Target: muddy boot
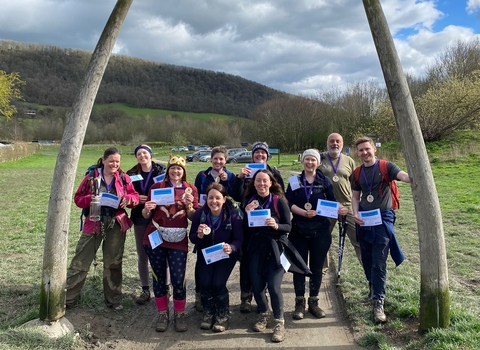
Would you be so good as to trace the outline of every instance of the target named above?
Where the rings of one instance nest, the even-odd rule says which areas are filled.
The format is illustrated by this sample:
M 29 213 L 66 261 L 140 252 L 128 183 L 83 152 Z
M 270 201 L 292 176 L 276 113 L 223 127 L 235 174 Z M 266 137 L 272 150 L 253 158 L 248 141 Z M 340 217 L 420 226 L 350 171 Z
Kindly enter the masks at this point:
M 324 318 L 326 315 L 324 311 L 318 306 L 318 302 L 319 298 L 317 297 L 309 297 L 308 300 L 308 310 L 311 314 L 317 318 Z
M 214 301 L 212 297 L 202 296 L 201 298 L 203 306 L 203 318 L 201 323 L 200 326 L 201 329 L 207 330 L 211 329 L 213 324 L 214 318 Z
M 202 312 L 203 312 L 203 308 L 201 298 L 201 294 L 199 293 L 195 293 L 195 301 L 194 306 L 197 311 Z
M 387 319 L 385 313 L 384 314 L 383 300 L 374 300 L 373 302 L 373 306 L 374 322 L 377 324 L 386 322 Z
M 241 292 L 241 298 L 240 311 L 243 313 L 250 313 L 252 308 L 251 302 L 252 300 L 252 293 Z
M 284 324 L 284 320 L 283 318 L 281 319 L 274 319 L 274 325 L 272 337 L 272 342 L 280 342 L 284 341 L 285 337 L 285 329 Z
M 169 321 L 169 311 L 167 310 L 165 311 L 163 311 L 159 312 L 159 315 L 157 323 L 155 329 L 158 332 L 164 332 L 167 330 Z
M 226 293 L 215 298 L 215 322 L 212 329 L 216 332 L 223 332 L 229 328 L 230 313 L 229 310 L 229 295 L 230 294 Z
M 305 302 L 306 302 L 304 297 L 296 297 L 295 300 L 295 309 L 292 315 L 293 319 L 298 320 L 300 320 L 304 318 L 305 310 Z
M 175 311 L 174 316 L 175 326 L 175 330 L 178 332 L 183 332 L 187 331 L 187 323 L 185 311 Z
M 261 332 L 266 330 L 270 323 L 270 318 L 271 316 L 269 312 L 264 312 L 266 313 L 260 313 L 257 321 L 253 326 L 253 330 L 256 332 Z

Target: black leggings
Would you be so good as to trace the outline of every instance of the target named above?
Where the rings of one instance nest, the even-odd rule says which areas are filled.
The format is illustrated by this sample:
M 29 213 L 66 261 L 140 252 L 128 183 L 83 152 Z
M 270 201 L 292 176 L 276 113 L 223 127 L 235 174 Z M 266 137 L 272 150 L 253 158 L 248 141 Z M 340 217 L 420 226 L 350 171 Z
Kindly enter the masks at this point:
M 228 290 L 226 286 L 228 279 L 238 259 L 238 254 L 232 253 L 228 259 L 224 259 L 207 265 L 201 251 L 197 251 L 197 265 L 198 274 L 197 287 L 199 287 L 202 297 L 216 297 L 228 293 Z

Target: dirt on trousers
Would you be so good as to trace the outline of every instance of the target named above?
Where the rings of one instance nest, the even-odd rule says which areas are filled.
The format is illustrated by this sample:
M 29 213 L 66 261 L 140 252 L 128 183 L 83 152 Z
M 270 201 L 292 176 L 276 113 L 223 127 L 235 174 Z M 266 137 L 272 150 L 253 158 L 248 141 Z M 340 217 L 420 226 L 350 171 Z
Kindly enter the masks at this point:
M 286 338 L 281 344 L 271 342 L 272 328 L 261 333 L 253 332 L 252 327 L 257 318 L 256 305 L 253 300 L 253 312 L 246 314 L 240 312 L 239 268 L 237 263 L 231 275 L 227 285 L 230 295 L 230 310 L 231 314 L 230 329 L 221 333 L 200 329 L 202 314 L 194 309 L 195 292 L 193 275 L 196 255 L 188 253 L 186 286 L 187 290 L 187 303 L 186 308 L 188 327 L 186 332 L 181 333 L 174 331 L 173 312 L 173 305 L 170 300 L 170 321 L 168 330 L 162 333 L 156 332 L 155 327 L 158 313 L 153 298 L 145 305 L 133 305 L 120 312 L 115 312 L 107 308 L 101 314 L 77 307 L 67 310 L 66 317 L 83 336 L 88 335 L 85 349 L 122 349 L 126 350 L 141 349 L 252 349 L 260 348 L 317 349 L 351 350 L 362 348 L 356 344 L 349 324 L 345 317 L 340 294 L 335 286 L 336 277 L 331 270 L 324 276 L 321 288 L 319 306 L 327 313 L 324 319 L 317 319 L 306 311 L 304 320 L 292 320 L 292 314 L 295 303 L 295 297 L 293 285 L 293 276 L 290 272 L 285 274 L 282 285 L 284 300 Z M 124 294 L 124 299 L 132 296 Z

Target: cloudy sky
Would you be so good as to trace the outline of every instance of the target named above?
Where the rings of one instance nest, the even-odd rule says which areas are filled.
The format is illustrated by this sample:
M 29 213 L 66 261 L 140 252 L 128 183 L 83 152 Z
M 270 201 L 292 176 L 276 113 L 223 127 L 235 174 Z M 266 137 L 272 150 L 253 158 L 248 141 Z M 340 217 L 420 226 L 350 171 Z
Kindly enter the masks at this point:
M 115 53 L 166 63 L 224 72 L 240 76 L 274 88 L 292 93 L 313 92 L 323 88 L 342 87 L 349 83 L 383 79 L 361 0 L 134 0 L 115 47 Z M 405 70 L 419 77 L 442 49 L 458 40 L 467 41 L 480 35 L 480 0 L 380 0 Z M 65 47 L 93 50 L 117 0 L 0 0 L 0 39 L 39 43 Z

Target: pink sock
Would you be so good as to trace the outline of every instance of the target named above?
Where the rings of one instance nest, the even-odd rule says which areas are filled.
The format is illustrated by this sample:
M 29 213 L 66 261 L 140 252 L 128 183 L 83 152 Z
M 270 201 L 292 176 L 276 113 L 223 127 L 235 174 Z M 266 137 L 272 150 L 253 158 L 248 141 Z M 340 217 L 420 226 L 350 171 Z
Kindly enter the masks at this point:
M 159 312 L 168 310 L 168 300 L 167 295 L 164 296 L 159 298 L 155 298 L 156 306 L 157 304 L 157 309 Z
M 173 299 L 174 309 L 175 312 L 183 312 L 185 309 L 186 303 L 186 299 L 181 300 L 177 300 Z

